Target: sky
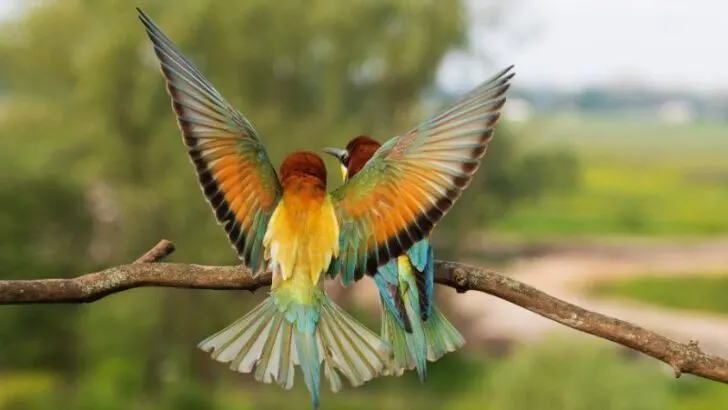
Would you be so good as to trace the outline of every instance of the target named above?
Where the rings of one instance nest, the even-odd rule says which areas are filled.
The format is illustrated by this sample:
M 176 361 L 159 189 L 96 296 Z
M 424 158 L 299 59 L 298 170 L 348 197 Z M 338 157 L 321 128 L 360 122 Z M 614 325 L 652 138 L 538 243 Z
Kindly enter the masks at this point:
M 474 12 L 472 39 L 480 53 L 495 57 L 500 67 L 515 63 L 518 81 L 523 85 L 554 86 L 578 89 L 586 85 L 610 83 L 619 80 L 637 81 L 655 88 L 708 91 L 713 90 L 728 90 L 728 2 L 719 0 L 506 0 L 501 3 L 510 4 L 504 28 L 495 32 L 478 29 L 489 16 L 484 12 Z M 485 78 L 497 68 L 493 67 L 482 68 L 484 63 L 452 55 L 439 78 L 451 88 L 467 87 Z M 482 9 L 494 0 L 470 0 L 471 8 Z
M 16 8 L 19 1 L 17 0 L 0 0 L 0 18 L 5 18 Z
M 462 91 L 482 81 L 499 68 L 515 63 L 518 83 L 523 86 L 551 86 L 573 89 L 622 81 L 638 82 L 656 88 L 704 91 L 719 90 L 728 92 L 728 2 L 720 0 L 468 0 L 471 19 L 471 38 L 477 53 L 495 59 L 497 66 L 484 64 L 483 60 L 459 53 L 451 53 L 443 64 L 438 80 L 448 91 Z M 483 28 L 493 16 L 491 4 L 505 4 L 504 25 L 499 29 L 491 30 Z M 0 0 L 0 18 L 6 18 L 21 0 Z

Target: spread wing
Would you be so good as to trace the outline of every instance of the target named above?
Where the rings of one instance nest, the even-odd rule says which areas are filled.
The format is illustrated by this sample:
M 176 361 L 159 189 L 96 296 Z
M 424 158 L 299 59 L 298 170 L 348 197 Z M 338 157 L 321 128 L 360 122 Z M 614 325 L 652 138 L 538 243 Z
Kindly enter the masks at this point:
M 202 190 L 218 221 L 224 228 L 240 259 L 256 273 L 263 263 L 262 241 L 269 220 L 281 195 L 282 190 L 276 173 L 261 142 L 252 126 L 243 115 L 233 108 L 192 63 L 180 53 L 174 44 L 145 13 L 137 9 L 161 66 L 176 117 L 191 159 L 195 167 Z
M 505 102 L 505 95 L 512 77 L 511 66 L 492 77 L 449 108 L 399 137 L 394 137 L 382 145 L 361 171 L 348 182 L 332 192 L 340 227 L 340 256 L 328 272 L 332 277 L 341 271 L 343 284 L 347 284 L 362 277 L 366 273 L 374 276 L 379 266 L 404 253 L 414 244 L 427 236 L 469 184 L 491 140 Z

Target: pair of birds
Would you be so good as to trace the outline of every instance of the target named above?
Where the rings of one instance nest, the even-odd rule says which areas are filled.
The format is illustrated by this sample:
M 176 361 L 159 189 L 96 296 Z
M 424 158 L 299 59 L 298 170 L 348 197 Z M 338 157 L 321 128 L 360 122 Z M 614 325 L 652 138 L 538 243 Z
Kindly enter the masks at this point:
M 300 366 L 315 409 L 319 404 L 321 366 L 333 392 L 342 388 L 341 374 L 355 387 L 380 375 L 397 374 L 416 367 L 423 382 L 426 375 L 426 364 L 465 344 L 461 335 L 433 304 L 434 279 L 433 252 L 427 236 L 469 184 L 493 136 L 510 83 L 512 65 L 461 98 L 449 108 L 406 133 L 381 144 L 366 136 L 355 137 L 344 149 L 324 148 L 340 161 L 345 184 L 327 193 L 326 168 L 320 156 L 311 152 L 296 152 L 285 157 L 277 175 L 253 126 L 242 114 L 232 107 L 193 64 L 143 11 L 136 9 L 156 52 L 182 136 L 205 196 L 242 262 L 257 275 L 269 269 L 273 272 L 270 296 L 246 315 L 200 343 L 199 347 L 237 372 L 254 373 L 256 380 L 289 388 L 294 384 L 294 365 Z M 375 279 L 383 307 L 381 337 L 352 318 L 323 292 L 323 276 L 338 276 L 345 287 L 366 275 Z

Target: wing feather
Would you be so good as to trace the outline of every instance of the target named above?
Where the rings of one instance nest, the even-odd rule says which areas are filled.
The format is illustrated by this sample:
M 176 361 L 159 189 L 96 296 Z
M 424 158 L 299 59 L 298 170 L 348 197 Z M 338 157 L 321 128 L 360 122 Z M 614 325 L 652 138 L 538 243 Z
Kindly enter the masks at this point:
M 145 13 L 137 9 L 160 64 L 161 69 L 183 139 L 196 170 L 201 188 L 219 224 L 223 225 L 229 239 L 241 260 L 256 273 L 264 266 L 262 239 L 269 220 L 280 198 L 282 191 L 277 175 L 255 130 L 245 117 L 231 106 L 195 66 L 192 62 L 182 55 L 174 44 Z
M 511 66 L 498 73 L 439 114 L 422 123 L 407 133 L 385 142 L 361 170 L 346 183 L 332 192 L 341 230 L 340 243 L 340 260 L 329 273 L 333 276 L 340 272 L 344 285 L 357 280 L 365 274 L 375 275 L 378 267 L 405 253 L 414 244 L 426 237 L 467 187 L 479 166 L 499 120 L 512 75 Z

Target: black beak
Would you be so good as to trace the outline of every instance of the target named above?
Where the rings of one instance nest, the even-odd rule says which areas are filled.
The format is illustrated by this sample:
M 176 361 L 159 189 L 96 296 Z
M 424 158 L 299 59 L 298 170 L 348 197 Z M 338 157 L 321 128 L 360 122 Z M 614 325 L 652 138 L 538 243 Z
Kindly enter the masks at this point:
M 328 147 L 323 147 L 323 151 L 335 157 L 343 164 L 345 158 L 348 152 L 344 149 Z

